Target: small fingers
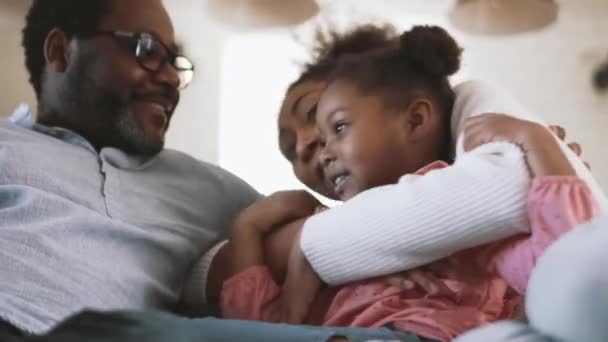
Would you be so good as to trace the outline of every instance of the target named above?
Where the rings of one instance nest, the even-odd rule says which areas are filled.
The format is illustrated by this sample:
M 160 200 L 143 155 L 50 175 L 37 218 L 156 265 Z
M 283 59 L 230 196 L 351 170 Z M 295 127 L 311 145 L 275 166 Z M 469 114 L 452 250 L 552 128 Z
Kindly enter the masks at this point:
M 580 144 L 576 143 L 577 142 L 573 142 L 568 144 L 567 144 L 570 149 L 578 156 L 581 156 L 582 152 L 582 148 L 581 148 Z
M 566 136 L 566 132 L 564 128 L 558 125 L 550 125 L 549 128 L 560 140 L 564 140 Z
M 415 283 L 429 294 L 433 295 L 438 293 L 439 292 L 439 288 L 430 277 L 426 276 L 424 273 L 416 271 L 412 271 L 410 275 L 411 280 L 415 282 Z
M 394 286 L 400 288 L 404 290 L 410 290 L 414 288 L 415 287 L 415 283 L 406 276 L 402 275 L 398 276 L 393 276 L 387 279 L 387 283 L 392 286 Z
M 589 163 L 585 161 L 583 162 L 585 166 L 586 166 L 588 170 L 591 170 L 591 167 Z
M 318 205 L 315 209 L 315 212 L 313 213 L 317 214 L 325 211 L 328 210 L 328 207 L 324 205 L 320 204 L 322 205 Z

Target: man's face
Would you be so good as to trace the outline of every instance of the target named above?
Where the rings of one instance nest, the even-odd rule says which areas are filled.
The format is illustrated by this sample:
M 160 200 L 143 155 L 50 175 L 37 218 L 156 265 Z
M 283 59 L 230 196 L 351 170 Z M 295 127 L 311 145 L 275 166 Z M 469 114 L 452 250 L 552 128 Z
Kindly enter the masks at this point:
M 89 38 L 80 39 L 78 52 L 67 69 L 65 80 L 60 86 L 58 104 L 60 115 L 68 122 L 67 127 L 76 131 L 92 142 L 95 148 L 114 147 L 133 154 L 153 155 L 161 151 L 164 145 L 164 138 L 172 115 L 179 100 L 179 78 L 176 71 L 169 63 L 165 63 L 158 71 L 154 72 L 144 69 L 135 58 L 136 40 L 104 34 L 99 34 Z M 101 20 L 98 31 L 122 31 L 138 33 L 149 33 L 169 49 L 175 49 L 174 28 L 161 0 L 111 0 L 109 13 Z

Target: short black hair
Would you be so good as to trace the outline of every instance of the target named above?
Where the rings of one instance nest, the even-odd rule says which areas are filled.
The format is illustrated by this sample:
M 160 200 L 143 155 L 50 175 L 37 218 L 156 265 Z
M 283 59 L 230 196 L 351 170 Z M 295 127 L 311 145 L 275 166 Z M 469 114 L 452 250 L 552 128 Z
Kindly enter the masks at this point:
M 23 30 L 22 44 L 25 55 L 25 64 L 29 74 L 29 80 L 33 87 L 38 98 L 40 97 L 42 79 L 45 67 L 44 44 L 49 32 L 56 28 L 61 30 L 71 37 L 77 35 L 94 33 L 97 29 L 100 21 L 109 9 L 110 0 L 34 0 L 26 18 L 25 26 Z

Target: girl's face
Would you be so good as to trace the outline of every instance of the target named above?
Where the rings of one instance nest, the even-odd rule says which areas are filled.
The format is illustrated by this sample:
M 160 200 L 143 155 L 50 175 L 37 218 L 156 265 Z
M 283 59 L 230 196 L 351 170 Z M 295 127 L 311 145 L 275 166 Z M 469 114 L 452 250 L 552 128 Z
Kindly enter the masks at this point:
M 390 110 L 385 104 L 383 96 L 363 94 L 353 82 L 341 80 L 332 83 L 322 95 L 318 106 L 317 122 L 325 147 L 318 153 L 324 185 L 336 197 L 345 201 L 365 190 L 379 186 L 396 183 L 402 175 L 413 172 L 433 161 L 434 157 L 430 160 L 423 155 L 425 149 L 420 146 L 423 142 L 418 139 L 418 130 L 426 121 L 427 114 L 421 113 L 418 105 L 410 106 L 405 110 Z
M 298 179 L 314 191 L 329 198 L 336 199 L 332 187 L 327 187 L 323 175 L 323 169 L 320 162 L 319 155 L 321 144 L 319 131 L 316 125 L 316 115 L 317 103 L 327 83 L 319 81 L 305 81 L 295 86 L 287 93 L 280 112 L 278 121 L 279 135 L 279 144 L 281 152 L 291 163 L 295 174 Z

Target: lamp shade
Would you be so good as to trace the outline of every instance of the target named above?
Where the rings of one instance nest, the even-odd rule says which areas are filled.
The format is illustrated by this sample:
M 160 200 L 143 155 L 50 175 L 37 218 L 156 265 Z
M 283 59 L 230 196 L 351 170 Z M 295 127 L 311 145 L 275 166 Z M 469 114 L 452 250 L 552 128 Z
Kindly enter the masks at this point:
M 457 0 L 450 13 L 450 20 L 454 26 L 466 32 L 482 34 L 504 35 L 521 33 L 538 30 L 547 26 L 554 22 L 557 18 L 558 14 L 558 6 L 556 2 L 552 0 Z
M 313 17 L 319 13 L 319 7 L 315 0 L 208 0 L 208 10 L 211 17 L 233 28 L 240 29 L 254 29 L 293 26 L 301 23 Z

